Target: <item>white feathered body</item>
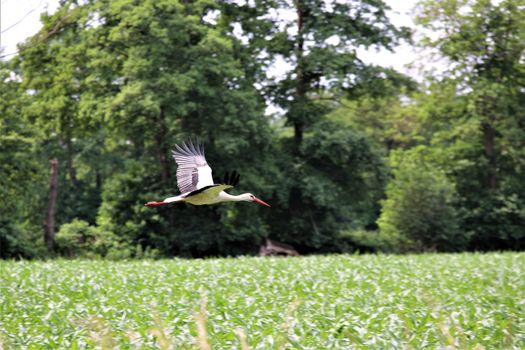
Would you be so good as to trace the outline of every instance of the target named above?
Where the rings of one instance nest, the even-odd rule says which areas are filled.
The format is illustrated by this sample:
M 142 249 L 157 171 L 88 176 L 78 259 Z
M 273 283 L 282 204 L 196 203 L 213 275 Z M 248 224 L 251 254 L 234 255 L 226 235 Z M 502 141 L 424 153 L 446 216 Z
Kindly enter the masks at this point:
M 176 202 L 184 202 L 195 205 L 210 205 L 222 202 L 233 201 L 238 201 L 240 196 L 233 196 L 223 191 L 226 189 L 233 187 L 229 185 L 216 185 L 208 188 L 204 191 L 200 192 L 196 194 L 182 194 L 174 197 L 170 197 L 163 200 L 163 202 L 169 203 Z
M 270 206 L 249 193 L 242 194 L 237 196 L 228 194 L 224 190 L 231 188 L 239 181 L 239 175 L 234 171 L 231 176 L 225 175 L 225 184 L 214 184 L 212 174 L 212 170 L 207 163 L 205 158 L 203 145 L 199 143 L 193 144 L 191 141 L 174 147 L 173 156 L 177 164 L 177 184 L 181 193 L 180 195 L 164 199 L 162 202 L 149 202 L 144 205 L 149 206 L 155 206 L 178 202 L 184 202 L 195 205 L 209 205 L 222 202 L 243 201 L 257 202 L 266 206 Z

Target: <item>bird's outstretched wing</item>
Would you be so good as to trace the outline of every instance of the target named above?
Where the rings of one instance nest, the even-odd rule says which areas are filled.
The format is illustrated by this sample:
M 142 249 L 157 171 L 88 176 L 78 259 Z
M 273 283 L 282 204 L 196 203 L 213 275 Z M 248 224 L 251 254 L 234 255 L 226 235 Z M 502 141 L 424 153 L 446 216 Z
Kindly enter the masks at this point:
M 178 188 L 182 194 L 188 193 L 197 190 L 206 186 L 210 186 L 214 184 L 212 176 L 212 171 L 207 163 L 205 158 L 203 145 L 197 141 L 193 142 L 191 140 L 175 146 L 175 148 L 172 153 L 175 160 L 178 165 L 176 175 Z

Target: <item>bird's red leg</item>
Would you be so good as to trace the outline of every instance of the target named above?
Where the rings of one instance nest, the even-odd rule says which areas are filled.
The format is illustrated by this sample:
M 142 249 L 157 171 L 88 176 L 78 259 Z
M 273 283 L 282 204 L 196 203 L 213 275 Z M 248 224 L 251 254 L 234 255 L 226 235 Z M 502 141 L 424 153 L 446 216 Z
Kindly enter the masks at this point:
M 152 207 L 159 206 L 163 205 L 170 204 L 170 202 L 149 202 L 145 204 L 145 206 Z

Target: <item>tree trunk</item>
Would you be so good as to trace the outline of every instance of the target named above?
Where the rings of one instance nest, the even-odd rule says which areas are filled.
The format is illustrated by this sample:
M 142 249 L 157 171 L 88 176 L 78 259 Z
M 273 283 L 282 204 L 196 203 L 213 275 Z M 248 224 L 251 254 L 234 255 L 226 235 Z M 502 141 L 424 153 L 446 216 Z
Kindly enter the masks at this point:
M 73 145 L 71 142 L 71 137 L 68 136 L 66 141 L 67 157 L 67 169 L 71 182 L 75 188 L 78 187 L 77 175 L 77 171 L 73 165 Z
M 102 175 L 99 169 L 97 169 L 96 172 L 95 176 L 96 184 L 96 188 L 99 193 L 102 191 L 102 185 L 103 181 L 102 179 Z
M 295 45 L 296 65 L 295 70 L 296 76 L 295 80 L 294 103 L 290 117 L 294 128 L 294 146 L 292 151 L 295 156 L 295 163 L 301 163 L 301 154 L 300 149 L 303 142 L 305 123 L 304 105 L 307 100 L 306 94 L 307 90 L 307 84 L 304 73 L 304 40 L 303 25 L 305 14 L 301 0 L 294 0 L 294 4 L 297 16 L 297 39 Z M 289 197 L 289 207 L 291 213 L 301 213 L 303 204 L 302 192 L 301 188 L 297 186 L 293 186 L 290 190 Z M 302 176 L 300 170 L 295 172 L 295 176 Z
M 156 138 L 156 145 L 157 157 L 159 162 L 161 174 L 161 180 L 164 187 L 168 187 L 171 185 L 169 182 L 171 178 L 171 174 L 169 165 L 170 161 L 168 154 L 167 137 L 167 128 L 165 120 L 164 108 L 161 106 L 160 112 L 158 120 L 158 124 Z M 171 228 L 173 227 L 175 222 L 174 211 L 167 211 L 166 216 Z
M 296 80 L 295 103 L 298 104 L 304 103 L 306 96 L 306 89 L 304 79 L 303 57 L 304 55 L 304 46 L 303 27 L 304 15 L 302 7 L 301 0 L 295 0 L 294 3 L 296 9 L 297 19 L 297 29 L 298 31 L 296 45 L 296 59 L 297 63 L 296 70 Z M 295 152 L 298 154 L 303 140 L 304 125 L 302 108 L 297 108 L 293 112 L 300 115 L 293 115 L 294 135 Z
M 156 141 L 157 155 L 161 171 L 161 177 L 163 185 L 169 185 L 169 181 L 171 177 L 169 166 L 168 151 L 166 141 L 167 130 L 164 118 L 164 110 L 161 106 L 160 116 L 159 114 L 158 131 L 156 137 Z
M 78 188 L 78 183 L 76 175 L 76 170 L 73 164 L 74 150 L 73 151 L 72 138 L 69 132 L 66 138 L 67 160 L 67 164 L 68 172 L 70 179 L 72 183 L 75 188 Z
M 483 128 L 484 155 L 488 161 L 488 166 L 485 184 L 488 188 L 493 189 L 497 187 L 496 153 L 495 152 L 494 145 L 495 131 L 491 124 L 487 123 L 483 123 Z
M 297 153 L 298 153 L 299 147 L 301 146 L 303 139 L 303 135 L 304 127 L 302 122 L 296 121 L 294 123 L 294 141 Z
M 55 157 L 55 159 L 50 160 L 50 179 L 49 192 L 48 203 L 45 216 L 44 223 L 44 240 L 47 247 L 49 251 L 53 251 L 55 243 L 55 213 L 57 193 L 58 181 L 58 161 Z

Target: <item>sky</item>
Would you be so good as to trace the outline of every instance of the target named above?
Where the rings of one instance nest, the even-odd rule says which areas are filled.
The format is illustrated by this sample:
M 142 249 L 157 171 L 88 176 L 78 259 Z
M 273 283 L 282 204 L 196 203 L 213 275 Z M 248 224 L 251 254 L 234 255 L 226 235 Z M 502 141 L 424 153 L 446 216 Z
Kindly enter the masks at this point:
M 0 39 L 0 44 L 1 56 L 10 55 L 4 58 L 8 59 L 13 56 L 11 54 L 17 52 L 16 44 L 23 41 L 28 37 L 36 34 L 42 25 L 40 21 L 40 14 L 46 11 L 52 13 L 58 8 L 58 0 L 0 0 L 0 26 L 1 30 Z
M 0 38 L 0 56 L 7 56 L 3 59 L 9 59 L 17 51 L 16 44 L 37 33 L 41 26 L 39 18 L 41 13 L 46 11 L 50 13 L 54 12 L 58 6 L 58 0 L 0 0 L 1 7 L 0 26 L 1 31 Z M 395 49 L 394 53 L 384 50 L 377 51 L 373 50 L 367 51 L 363 49 L 358 50 L 358 56 L 366 62 L 393 68 L 399 71 L 412 76 L 417 75 L 416 70 L 407 68 L 406 65 L 418 60 L 417 59 L 417 54 L 411 46 L 407 45 L 401 45 Z M 393 10 L 389 15 L 393 24 L 414 27 L 410 14 L 417 0 L 386 0 L 386 2 Z

